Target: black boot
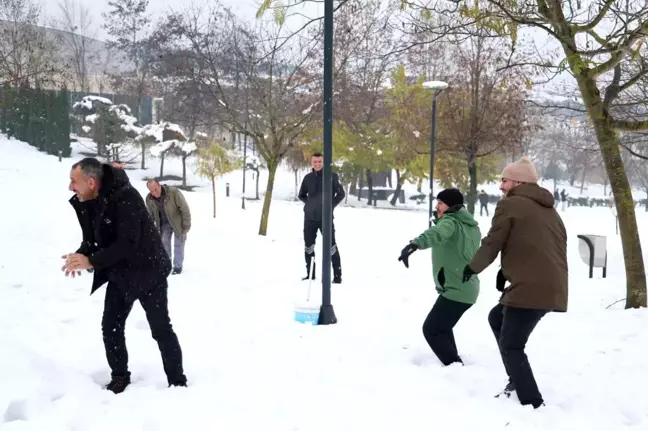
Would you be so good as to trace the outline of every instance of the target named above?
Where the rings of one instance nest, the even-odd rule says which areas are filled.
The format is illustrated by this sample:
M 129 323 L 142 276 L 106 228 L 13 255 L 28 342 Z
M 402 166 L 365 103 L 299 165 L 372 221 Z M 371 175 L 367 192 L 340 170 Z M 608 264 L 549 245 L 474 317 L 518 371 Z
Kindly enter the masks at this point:
M 131 382 L 129 377 L 116 376 L 112 378 L 112 380 L 105 387 L 105 389 L 110 391 L 116 394 L 122 393 Z
M 511 395 L 511 393 L 515 391 L 515 386 L 511 380 L 509 378 L 509 381 L 503 391 L 496 395 L 496 399 L 503 395 L 507 397 L 508 399 Z
M 306 277 L 302 278 L 302 280 L 307 280 L 311 277 L 313 281 L 314 279 L 315 281 L 316 265 L 313 258 L 312 263 L 312 272 L 311 269 L 311 263 L 310 259 L 306 265 L 307 273 Z
M 336 284 L 340 284 L 342 283 L 342 279 L 341 268 L 339 267 L 335 267 L 333 268 L 334 276 L 332 283 Z

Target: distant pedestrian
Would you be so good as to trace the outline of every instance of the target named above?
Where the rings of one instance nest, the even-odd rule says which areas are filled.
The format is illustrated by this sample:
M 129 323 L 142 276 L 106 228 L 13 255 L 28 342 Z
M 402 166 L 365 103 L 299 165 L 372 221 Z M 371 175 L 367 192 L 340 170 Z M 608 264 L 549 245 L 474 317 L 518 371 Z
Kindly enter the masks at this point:
M 562 204 L 562 205 L 561 209 L 563 213 L 566 210 L 568 202 L 568 199 L 569 195 L 567 194 L 565 189 L 564 188 L 561 192 L 560 196 Z
M 479 279 L 475 277 L 464 283 L 462 270 L 472 258 L 479 247 L 481 236 L 480 229 L 472 214 L 465 209 L 463 196 L 458 189 L 446 189 L 438 194 L 435 224 L 409 243 L 402 251 L 399 260 L 409 267 L 408 258 L 416 250 L 432 248 L 432 261 L 434 282 L 439 295 L 423 325 L 423 334 L 430 347 L 442 363 L 447 366 L 453 363 L 462 363 L 456 347 L 453 329 L 465 312 L 475 304 L 479 294 Z
M 180 190 L 174 187 L 166 185 L 162 185 L 155 179 L 150 179 L 146 182 L 150 193 L 146 196 L 146 204 L 149 212 L 156 226 L 160 231 L 164 248 L 173 262 L 173 274 L 181 274 L 183 270 L 185 244 L 187 235 L 191 227 L 191 215 L 189 207 L 183 195 Z M 171 240 L 173 236 L 173 255 L 171 251 Z
M 187 380 L 183 371 L 181 348 L 169 318 L 167 291 L 167 278 L 171 269 L 171 263 L 163 249 L 160 237 L 149 216 L 140 193 L 131 185 L 124 170 L 104 164 L 93 158 L 85 158 L 71 167 L 69 190 L 76 194 L 69 200 L 76 213 L 82 230 L 82 242 L 78 251 L 63 256 L 65 264 L 62 268 L 67 276 L 77 276 L 84 270 L 92 270 L 94 274 L 91 294 L 107 282 L 102 323 L 103 341 L 112 379 L 105 388 L 115 393 L 122 393 L 130 383 L 130 376 L 125 336 L 126 321 L 137 299 L 145 312 L 153 337 L 157 341 L 169 386 L 186 386 Z
M 521 404 L 537 408 L 544 404 L 525 351 L 527 341 L 538 323 L 549 311 L 566 312 L 568 300 L 568 268 L 566 252 L 567 240 L 565 227 L 554 206 L 554 198 L 551 193 L 537 184 L 538 178 L 536 169 L 526 157 L 507 166 L 503 171 L 500 189 L 505 196 L 497 205 L 491 227 L 480 248 L 464 270 L 464 280 L 470 280 L 473 274 L 479 274 L 494 261 L 500 252 L 502 267 L 497 279 L 497 289 L 503 292 L 499 302 L 490 312 L 488 320 L 497 341 L 509 382 L 502 393 L 508 397 L 515 390 Z M 510 281 L 510 286 L 505 288 L 506 281 Z
M 480 208 L 480 216 L 483 216 L 483 211 L 485 210 L 486 211 L 486 215 L 489 216 L 488 206 L 489 200 L 489 195 L 483 190 L 482 190 L 479 196 Z
M 307 273 L 305 279 L 308 279 L 311 272 L 311 261 L 315 256 L 315 244 L 318 230 L 322 232 L 322 211 L 323 199 L 322 195 L 323 181 L 323 155 L 319 152 L 312 154 L 311 161 L 312 171 L 303 178 L 298 197 L 304 204 L 304 223 L 303 234 L 305 246 L 305 257 Z M 332 243 L 330 252 L 334 278 L 332 282 L 338 284 L 342 282 L 341 259 L 335 236 L 335 228 L 332 222 Z M 334 208 L 344 200 L 345 192 L 339 181 L 338 175 L 332 172 L 332 207 Z
M 554 206 L 556 209 L 558 208 L 561 201 L 561 196 L 557 188 L 554 191 Z

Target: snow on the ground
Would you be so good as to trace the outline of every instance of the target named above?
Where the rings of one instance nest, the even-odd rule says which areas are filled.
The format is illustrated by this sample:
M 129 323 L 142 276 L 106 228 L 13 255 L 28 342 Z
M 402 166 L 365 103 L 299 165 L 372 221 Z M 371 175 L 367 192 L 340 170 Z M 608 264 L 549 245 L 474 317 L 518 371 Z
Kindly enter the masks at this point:
M 609 309 L 605 307 L 626 295 L 621 249 L 611 213 L 608 208 L 570 208 L 563 214 L 569 234 L 570 285 L 569 312 L 546 316 L 532 335 L 527 350 L 547 406 L 539 410 L 521 407 L 515 398 L 504 400 L 492 397 L 507 383 L 494 338 L 487 324 L 487 313 L 499 298 L 494 286 L 497 263 L 482 274 L 482 292 L 477 304 L 467 312 L 456 329 L 457 342 L 467 366 L 442 367 L 426 344 L 420 328 L 435 299 L 428 251 L 412 255 L 409 270 L 396 260 L 403 246 L 428 226 L 425 213 L 340 207 L 335 212 L 336 232 L 342 257 L 344 285 L 334 286 L 332 296 L 339 324 L 326 327 L 304 326 L 293 321 L 293 305 L 304 300 L 306 284 L 299 281 L 304 272 L 301 204 L 279 200 L 273 200 L 268 237 L 257 237 L 261 203 L 250 201 L 244 211 L 235 195 L 227 199 L 219 182 L 216 219 L 211 218 L 211 195 L 208 187 L 185 193 L 192 210 L 193 226 L 187 241 L 185 273 L 170 277 L 170 315 L 181 342 L 190 388 L 167 388 L 160 358 L 141 307 L 136 305 L 128 321 L 126 334 L 134 385 L 118 396 L 101 389 L 109 377 L 100 328 L 104 289 L 89 297 L 91 278 L 66 279 L 61 272 L 61 255 L 77 248 L 81 234 L 67 192 L 70 165 L 81 156 L 59 162 L 20 142 L 1 140 L 0 145 L 0 189 L 3 193 L 0 258 L 0 425 L 1 431 L 62 430 L 270 430 L 517 430 L 647 430 L 646 390 L 648 386 L 648 311 L 624 310 L 621 303 Z M 577 233 L 605 234 L 609 242 L 608 277 L 587 279 L 587 266 L 579 259 Z M 156 172 L 155 165 L 147 172 L 127 170 L 132 182 L 144 194 L 146 190 L 143 177 Z M 643 243 L 648 245 L 648 215 L 637 212 Z M 289 176 L 278 183 L 279 195 L 290 196 L 293 186 Z M 240 190 L 240 172 L 228 177 L 233 189 Z M 485 235 L 491 220 L 478 217 Z M 177 164 L 168 166 L 169 173 L 180 174 Z

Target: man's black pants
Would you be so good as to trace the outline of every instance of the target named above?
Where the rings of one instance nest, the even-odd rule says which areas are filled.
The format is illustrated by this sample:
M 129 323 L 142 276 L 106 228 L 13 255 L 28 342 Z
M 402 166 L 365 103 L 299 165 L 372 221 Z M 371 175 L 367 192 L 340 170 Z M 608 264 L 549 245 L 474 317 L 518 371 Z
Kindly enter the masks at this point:
M 514 386 L 521 404 L 526 405 L 530 404 L 539 405 L 543 402 L 529 362 L 524 350 L 528 339 L 538 323 L 548 310 L 526 309 L 506 306 L 498 304 L 490 312 L 488 317 L 489 323 L 497 341 L 505 368 L 510 380 Z
M 163 284 L 149 291 L 133 296 L 128 296 L 113 283 L 109 283 L 106 290 L 105 302 L 102 323 L 103 338 L 108 362 L 112 372 L 112 377 L 131 377 L 128 368 L 128 356 L 125 338 L 125 328 L 126 320 L 133 307 L 135 301 L 139 300 L 145 312 L 153 337 L 157 341 L 162 357 L 164 369 L 169 385 L 186 383 L 186 378 L 183 371 L 181 346 L 171 324 L 168 310 L 167 283 L 165 279 Z
M 310 273 L 310 264 L 311 260 L 315 255 L 315 244 L 318 230 L 322 231 L 322 221 L 314 221 L 304 220 L 304 228 L 305 258 L 307 269 L 307 273 Z M 341 277 L 341 263 L 340 254 L 337 245 L 335 235 L 335 227 L 332 222 L 332 231 L 331 260 L 335 277 Z
M 486 215 L 489 216 L 489 213 L 487 204 L 480 203 L 480 217 L 481 215 L 482 217 L 484 209 L 486 211 Z
M 454 336 L 453 329 L 463 315 L 472 305 L 451 300 L 439 295 L 433 307 L 429 313 L 423 325 L 423 333 L 428 344 L 442 363 L 446 366 L 456 362 L 462 362 L 458 354 Z

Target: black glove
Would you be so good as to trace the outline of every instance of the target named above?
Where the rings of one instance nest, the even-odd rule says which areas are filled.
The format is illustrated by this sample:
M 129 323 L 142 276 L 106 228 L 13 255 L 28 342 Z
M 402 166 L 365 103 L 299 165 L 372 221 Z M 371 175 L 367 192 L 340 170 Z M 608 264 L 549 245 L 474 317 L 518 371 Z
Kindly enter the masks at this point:
M 505 287 L 506 281 L 503 274 L 502 270 L 500 269 L 497 274 L 496 284 L 496 288 L 499 292 L 503 292 Z
M 418 251 L 418 246 L 413 243 L 409 243 L 401 252 L 401 254 L 398 260 L 403 262 L 406 268 L 409 268 L 409 264 L 408 260 L 410 255 L 413 254 L 417 249 Z
M 433 223 L 437 224 L 436 223 L 439 219 L 438 215 L 438 211 L 436 210 L 435 209 L 432 213 L 433 217 L 432 219 Z
M 465 283 L 469 281 L 472 276 L 476 274 L 469 265 L 466 265 L 463 271 L 463 283 Z

